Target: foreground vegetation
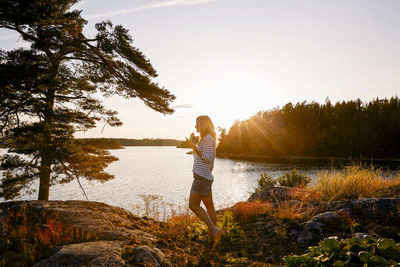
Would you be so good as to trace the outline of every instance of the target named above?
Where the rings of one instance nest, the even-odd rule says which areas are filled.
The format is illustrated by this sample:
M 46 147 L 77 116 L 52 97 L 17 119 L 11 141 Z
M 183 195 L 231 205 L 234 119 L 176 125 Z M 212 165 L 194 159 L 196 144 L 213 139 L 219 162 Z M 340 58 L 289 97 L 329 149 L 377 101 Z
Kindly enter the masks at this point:
M 203 266 L 232 264 L 242 266 L 274 266 L 286 264 L 290 266 L 333 266 L 349 266 L 353 264 L 365 263 L 372 266 L 378 262 L 388 264 L 383 266 L 395 265 L 399 260 L 397 253 L 400 251 L 398 246 L 400 225 L 396 221 L 399 216 L 400 206 L 395 212 L 379 218 L 361 218 L 342 209 L 335 213 L 338 221 L 333 224 L 333 230 L 321 233 L 316 239 L 320 242 L 312 241 L 302 243 L 292 237 L 293 231 L 300 231 L 302 225 L 324 211 L 324 205 L 319 206 L 320 201 L 333 201 L 367 197 L 399 197 L 400 175 L 394 175 L 388 179 L 388 174 L 380 170 L 350 166 L 341 171 L 320 172 L 318 181 L 306 184 L 309 178 L 294 170 L 283 175 L 277 181 L 295 186 L 288 191 L 287 198 L 276 200 L 247 201 L 238 203 L 231 208 L 218 211 L 218 226 L 225 230 L 219 245 L 214 247 L 208 236 L 207 227 L 185 207 L 175 207 L 165 202 L 160 196 L 142 195 L 143 203 L 131 207 L 132 211 L 147 221 L 146 231 L 158 238 L 156 245 L 164 254 L 171 264 L 181 266 Z M 15 262 L 22 266 L 31 264 L 42 258 L 51 248 L 64 244 L 95 240 L 96 236 L 81 231 L 70 226 L 55 214 L 38 216 L 23 210 L 17 213 L 9 213 L 9 217 L 2 219 L 2 238 L 11 241 L 14 250 L 25 257 Z M 272 177 L 267 173 L 263 173 L 260 178 L 258 192 L 271 189 Z M 355 237 L 356 232 L 368 233 L 369 237 Z M 132 240 L 129 246 L 134 247 L 139 245 L 138 241 Z M 315 246 L 307 251 L 309 245 Z M 131 256 L 126 255 L 128 261 Z
M 387 266 L 400 266 L 400 245 L 396 243 L 393 239 L 388 239 L 386 238 L 378 240 L 370 236 L 367 236 L 363 238 L 350 238 L 346 240 L 339 240 L 335 237 L 327 238 L 320 242 L 317 246 L 309 247 L 310 252 L 300 256 L 288 256 L 284 257 L 285 264 L 289 267 L 310 266 L 333 266 L 337 267 L 354 266 L 379 266 L 383 267 Z

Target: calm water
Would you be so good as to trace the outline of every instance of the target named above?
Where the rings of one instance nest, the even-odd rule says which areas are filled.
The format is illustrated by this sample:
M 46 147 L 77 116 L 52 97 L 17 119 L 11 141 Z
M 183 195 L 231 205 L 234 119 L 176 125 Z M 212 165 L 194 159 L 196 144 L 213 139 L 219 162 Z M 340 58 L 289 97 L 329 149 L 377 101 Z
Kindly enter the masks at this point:
M 188 149 L 178 149 L 174 147 L 126 147 L 125 149 L 111 150 L 112 155 L 117 156 L 120 160 L 110 165 L 105 171 L 115 175 L 115 179 L 104 183 L 94 182 L 89 183 L 82 178 L 81 182 L 90 201 L 99 201 L 133 210 L 136 205 L 143 205 L 142 195 L 156 195 L 162 197 L 162 200 L 175 206 L 186 206 L 192 181 L 192 172 L 193 156 L 187 154 Z M 215 166 L 213 173 L 215 177 L 213 185 L 213 194 L 216 207 L 223 208 L 233 205 L 237 202 L 246 200 L 254 190 L 261 172 L 267 171 L 274 177 L 278 177 L 293 167 L 289 165 L 246 162 L 226 159 L 216 159 Z M 73 180 L 71 183 L 50 187 L 50 200 L 86 200 L 77 182 Z M 299 170 L 303 173 L 315 178 L 318 170 Z M 26 195 L 19 199 L 31 200 L 37 198 L 37 193 Z M 39 184 L 31 185 L 37 189 Z

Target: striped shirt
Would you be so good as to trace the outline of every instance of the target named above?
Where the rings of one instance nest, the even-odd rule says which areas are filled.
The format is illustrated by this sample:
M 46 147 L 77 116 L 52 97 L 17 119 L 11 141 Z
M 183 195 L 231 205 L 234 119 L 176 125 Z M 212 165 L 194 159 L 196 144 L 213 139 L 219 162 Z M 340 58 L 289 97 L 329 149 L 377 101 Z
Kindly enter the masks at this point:
M 214 178 L 212 172 L 216 155 L 216 143 L 213 137 L 209 134 L 204 137 L 204 139 L 197 145 L 197 149 L 202 152 L 202 158 L 196 153 L 194 153 L 194 157 L 193 172 L 194 173 L 205 178 L 209 180 L 213 180 Z

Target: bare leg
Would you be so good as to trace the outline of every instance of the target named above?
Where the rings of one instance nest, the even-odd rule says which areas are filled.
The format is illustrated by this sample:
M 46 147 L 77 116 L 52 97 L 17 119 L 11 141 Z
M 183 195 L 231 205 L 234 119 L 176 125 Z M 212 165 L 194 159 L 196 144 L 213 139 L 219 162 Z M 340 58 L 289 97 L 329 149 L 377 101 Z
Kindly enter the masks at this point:
M 197 193 L 190 192 L 189 204 L 189 208 L 206 224 L 211 232 L 213 233 L 217 232 L 218 229 L 213 222 L 209 215 L 200 205 L 201 200 L 203 196 Z
M 209 216 L 214 224 L 215 226 L 217 222 L 217 216 L 213 202 L 212 193 L 212 191 L 210 191 L 208 195 L 202 197 L 202 200 L 207 210 L 207 212 Z

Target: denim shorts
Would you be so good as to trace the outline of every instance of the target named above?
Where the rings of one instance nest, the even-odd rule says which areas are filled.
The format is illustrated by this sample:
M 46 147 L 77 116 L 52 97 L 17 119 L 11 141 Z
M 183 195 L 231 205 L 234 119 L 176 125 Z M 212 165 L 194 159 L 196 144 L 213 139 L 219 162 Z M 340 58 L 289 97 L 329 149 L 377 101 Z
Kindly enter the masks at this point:
M 191 192 L 196 193 L 197 193 L 203 196 L 207 196 L 211 190 L 212 185 L 213 181 L 205 178 L 194 173 L 193 172 L 194 177 L 193 184 L 192 182 Z

